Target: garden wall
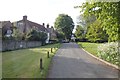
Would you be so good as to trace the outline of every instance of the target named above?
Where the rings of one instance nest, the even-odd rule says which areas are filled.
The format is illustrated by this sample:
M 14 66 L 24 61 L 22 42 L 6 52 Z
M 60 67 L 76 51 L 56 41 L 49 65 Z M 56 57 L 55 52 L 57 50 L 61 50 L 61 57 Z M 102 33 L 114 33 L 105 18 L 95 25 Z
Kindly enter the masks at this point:
M 22 49 L 27 48 L 38 47 L 42 45 L 42 42 L 38 41 L 2 41 L 2 49 L 0 50 L 5 51 L 11 50 Z

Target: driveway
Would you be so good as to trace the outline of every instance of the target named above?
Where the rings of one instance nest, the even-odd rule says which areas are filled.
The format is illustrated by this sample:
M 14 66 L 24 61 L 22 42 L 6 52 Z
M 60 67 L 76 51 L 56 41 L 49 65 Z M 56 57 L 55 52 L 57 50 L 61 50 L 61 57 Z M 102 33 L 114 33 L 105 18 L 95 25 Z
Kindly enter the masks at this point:
M 81 49 L 79 47 L 76 43 L 66 43 L 62 44 L 62 47 L 58 50 L 56 54 L 53 58 L 52 63 L 49 70 L 48 78 L 118 78 L 118 70 L 115 69 L 99 61 L 92 57 L 84 51 Z

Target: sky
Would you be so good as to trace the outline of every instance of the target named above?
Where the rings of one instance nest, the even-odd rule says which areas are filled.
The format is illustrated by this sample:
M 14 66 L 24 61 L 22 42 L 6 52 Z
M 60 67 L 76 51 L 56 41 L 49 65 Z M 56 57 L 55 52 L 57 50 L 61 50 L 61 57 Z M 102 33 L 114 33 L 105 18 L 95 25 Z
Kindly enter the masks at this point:
M 67 14 L 72 17 L 73 20 L 76 25 L 76 19 L 79 14 L 80 14 L 79 11 L 80 11 L 79 9 L 75 9 L 74 6 L 78 6 L 82 4 L 85 0 L 0 0 L 0 21 L 6 21 L 10 20 L 11 22 L 18 21 L 22 19 L 24 15 L 27 15 L 28 19 L 29 20 L 40 24 L 45 23 L 45 24 L 49 23 L 51 25 L 49 26 L 54 26 L 55 19 L 57 18 L 59 14 L 63 14 L 61 13 Z

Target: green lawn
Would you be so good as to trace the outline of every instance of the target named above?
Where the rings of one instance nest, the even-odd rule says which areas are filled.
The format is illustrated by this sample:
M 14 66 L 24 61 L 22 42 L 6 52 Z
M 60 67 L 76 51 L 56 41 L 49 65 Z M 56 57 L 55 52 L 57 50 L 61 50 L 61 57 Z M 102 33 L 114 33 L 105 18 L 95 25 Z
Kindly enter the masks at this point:
M 60 46 L 59 42 L 58 44 L 54 44 L 38 47 L 40 48 L 34 48 L 26 49 L 11 51 L 7 52 L 3 52 L 2 55 L 2 71 L 3 69 L 2 76 L 4 78 L 45 78 L 47 74 L 49 66 L 51 62 L 51 60 L 54 54 L 57 50 L 58 48 L 56 47 L 60 47 Z M 43 60 L 43 65 L 44 69 L 42 70 L 40 70 L 40 58 L 44 59 Z M 47 54 L 48 50 L 50 53 L 50 58 L 47 58 Z M 54 48 L 55 46 L 55 49 L 53 49 L 53 53 L 51 53 L 51 48 Z
M 100 43 L 95 43 L 83 42 L 78 42 L 78 43 L 80 46 L 81 47 L 92 54 L 95 55 L 97 54 L 97 48 Z

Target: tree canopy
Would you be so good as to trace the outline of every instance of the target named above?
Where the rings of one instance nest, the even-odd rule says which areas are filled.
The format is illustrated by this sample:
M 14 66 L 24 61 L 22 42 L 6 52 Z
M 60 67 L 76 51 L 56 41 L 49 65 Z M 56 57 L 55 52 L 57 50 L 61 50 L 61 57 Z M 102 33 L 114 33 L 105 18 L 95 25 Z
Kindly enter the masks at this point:
M 84 32 L 85 34 L 84 29 L 82 26 L 78 25 L 77 26 L 75 33 L 75 36 L 80 39 L 86 38 L 85 37 Z
M 84 18 L 87 25 L 87 37 L 90 41 L 91 39 L 91 35 L 94 39 L 94 41 L 98 40 L 99 39 L 97 38 L 106 39 L 102 37 L 105 35 L 106 35 L 106 38 L 108 34 L 108 41 L 117 41 L 119 39 L 118 36 L 118 32 L 120 25 L 120 2 L 85 2 L 87 3 L 83 3 L 81 7 L 80 5 L 81 10 L 80 11 L 82 14 Z M 95 36 L 95 33 L 98 38 L 94 37 L 92 36 Z M 96 28 L 96 31 L 100 31 L 99 32 L 95 32 L 95 30 Z M 93 16 L 95 16 L 94 20 L 93 17 Z M 99 36 L 101 37 L 98 37 Z
M 74 28 L 74 23 L 71 17 L 65 14 L 59 14 L 59 15 L 56 19 L 54 25 L 54 26 L 58 32 L 64 35 L 65 37 L 65 39 L 70 39 L 72 34 L 72 32 Z

